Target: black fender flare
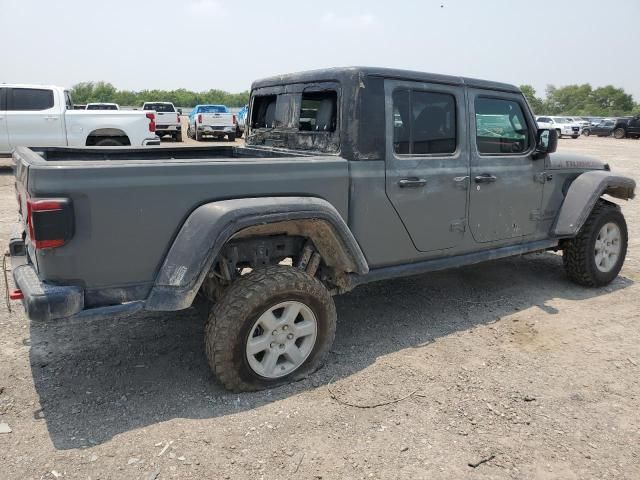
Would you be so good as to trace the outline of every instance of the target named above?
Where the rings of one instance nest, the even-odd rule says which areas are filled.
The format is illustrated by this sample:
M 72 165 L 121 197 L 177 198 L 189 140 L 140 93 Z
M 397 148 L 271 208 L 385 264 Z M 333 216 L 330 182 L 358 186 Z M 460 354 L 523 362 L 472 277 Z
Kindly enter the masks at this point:
M 605 194 L 622 199 L 632 199 L 635 195 L 634 191 L 636 184 L 634 180 L 628 177 L 613 174 L 606 170 L 599 170 L 581 173 L 570 185 L 551 232 L 555 237 L 572 237 L 577 234 L 591 212 L 598 199 Z
M 334 243 L 332 255 L 334 265 L 349 273 L 366 274 L 369 270 L 367 262 L 361 249 L 349 228 L 334 206 L 322 199 L 311 197 L 265 197 L 225 200 L 208 203 L 196 208 L 183 224 L 166 256 L 145 304 L 146 310 L 167 311 L 184 309 L 191 305 L 204 279 L 219 253 L 228 240 L 246 230 L 272 224 L 307 221 L 320 227 Z M 317 239 L 310 235 L 315 244 L 322 243 L 322 238 Z M 318 248 L 324 258 L 322 249 Z

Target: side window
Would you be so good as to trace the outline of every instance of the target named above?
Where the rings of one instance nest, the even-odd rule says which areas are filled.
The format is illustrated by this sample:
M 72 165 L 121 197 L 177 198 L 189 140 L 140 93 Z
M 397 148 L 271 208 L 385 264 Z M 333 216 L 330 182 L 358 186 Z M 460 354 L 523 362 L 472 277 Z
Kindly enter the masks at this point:
M 11 88 L 7 100 L 8 106 L 7 110 L 16 111 L 37 111 L 46 110 L 54 106 L 54 100 L 53 91 L 48 89 Z
M 516 154 L 526 151 L 530 144 L 530 136 L 524 114 L 519 103 L 511 100 L 481 97 L 475 99 L 476 133 L 476 141 L 479 154 Z
M 6 97 L 7 89 L 5 88 L 0 88 L 0 111 L 2 111 L 6 110 Z
M 326 132 L 332 132 L 336 130 L 337 116 L 337 93 L 334 91 L 324 91 L 322 92 L 308 92 L 302 94 L 298 129 L 301 131 Z
M 267 95 L 263 96 L 255 96 L 253 105 L 251 123 L 252 128 L 271 128 L 275 126 L 275 115 L 277 99 L 277 95 Z
M 450 154 L 455 152 L 457 145 L 456 103 L 454 95 L 443 93 L 403 89 L 393 92 L 393 110 L 394 152 L 400 154 Z

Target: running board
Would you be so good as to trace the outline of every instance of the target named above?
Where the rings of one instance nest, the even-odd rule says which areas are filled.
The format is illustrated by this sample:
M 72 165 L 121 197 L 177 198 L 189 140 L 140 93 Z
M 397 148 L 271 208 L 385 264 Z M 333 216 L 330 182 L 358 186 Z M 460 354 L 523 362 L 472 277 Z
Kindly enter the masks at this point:
M 533 242 L 481 251 L 450 257 L 432 259 L 414 263 L 398 265 L 372 269 L 366 275 L 349 274 L 347 291 L 359 285 L 378 281 L 433 272 L 475 264 L 483 262 L 545 250 L 558 246 L 558 239 L 546 239 Z

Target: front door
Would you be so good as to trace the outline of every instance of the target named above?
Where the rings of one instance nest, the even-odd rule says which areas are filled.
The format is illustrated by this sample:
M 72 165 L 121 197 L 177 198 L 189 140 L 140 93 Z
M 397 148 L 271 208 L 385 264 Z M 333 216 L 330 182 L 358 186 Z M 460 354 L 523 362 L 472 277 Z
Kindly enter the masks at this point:
M 387 137 L 386 158 L 386 193 L 408 232 L 417 250 L 425 252 L 448 249 L 460 243 L 464 237 L 466 228 L 467 189 L 469 170 L 469 155 L 465 140 L 467 135 L 467 115 L 463 87 L 393 80 L 386 80 L 385 85 Z
M 470 139 L 471 151 L 469 225 L 474 239 L 478 242 L 509 240 L 534 234 L 540 217 L 544 177 L 544 159 L 534 160 L 532 156 L 535 144 L 537 128 L 534 119 L 530 116 L 521 95 L 517 94 L 469 89 L 468 96 L 471 115 Z
M 63 124 L 65 118 L 62 114 L 62 107 L 55 102 L 55 93 L 52 89 L 40 88 L 10 88 L 7 92 L 7 104 L 6 119 L 10 144 L 14 147 L 18 146 L 37 147 L 60 146 L 66 145 L 66 141 Z

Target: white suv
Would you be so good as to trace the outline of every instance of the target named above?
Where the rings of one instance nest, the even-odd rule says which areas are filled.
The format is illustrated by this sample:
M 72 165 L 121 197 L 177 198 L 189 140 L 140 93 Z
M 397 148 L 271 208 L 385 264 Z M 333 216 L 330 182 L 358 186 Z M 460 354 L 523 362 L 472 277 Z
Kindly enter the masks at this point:
M 577 124 L 570 121 L 567 118 L 555 116 L 551 117 L 540 116 L 535 118 L 539 128 L 544 129 L 553 129 L 557 130 L 559 139 L 563 136 L 570 136 L 576 140 L 580 135 L 581 127 Z

